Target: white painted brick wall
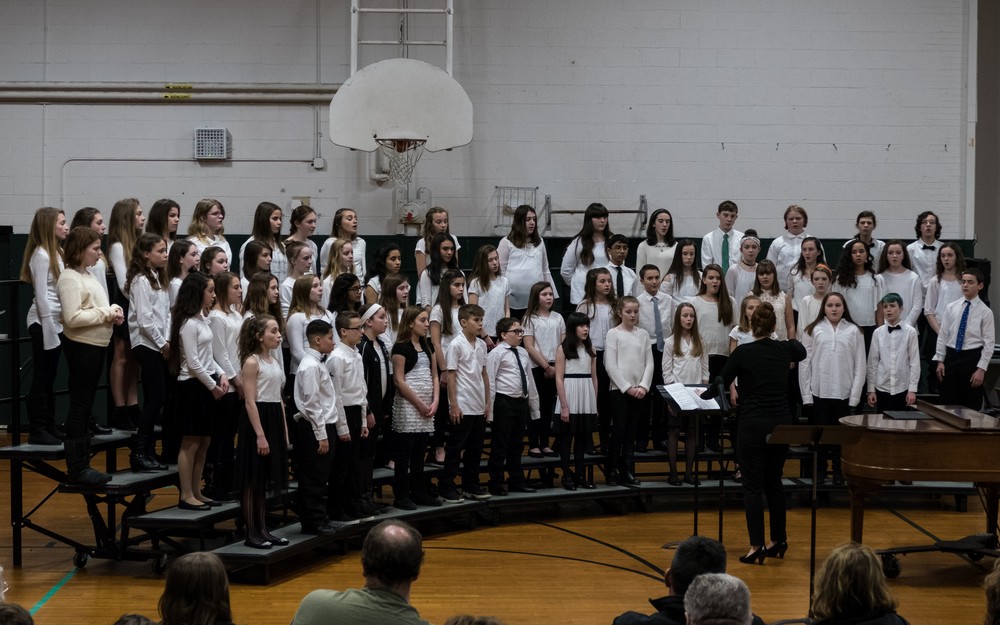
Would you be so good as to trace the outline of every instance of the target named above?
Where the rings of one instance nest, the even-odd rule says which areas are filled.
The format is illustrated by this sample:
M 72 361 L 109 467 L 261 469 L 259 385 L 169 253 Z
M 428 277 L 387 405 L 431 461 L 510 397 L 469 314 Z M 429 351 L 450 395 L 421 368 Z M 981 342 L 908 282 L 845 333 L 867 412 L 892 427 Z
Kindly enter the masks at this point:
M 764 237 L 780 234 L 783 208 L 792 202 L 806 205 L 813 217 L 809 230 L 824 237 L 850 236 L 857 211 L 875 210 L 881 237 L 912 237 L 913 215 L 929 208 L 942 216 L 945 237 L 972 237 L 972 228 L 958 229 L 962 214 L 965 0 L 884 0 L 877 2 L 774 0 L 719 0 L 696 3 L 680 0 L 500 0 L 456 2 L 455 73 L 475 105 L 475 138 L 471 146 L 422 157 L 413 185 L 430 187 L 435 203 L 450 207 L 455 232 L 483 235 L 493 233 L 493 186 L 538 186 L 560 209 L 601 201 L 611 208 L 636 208 L 640 194 L 673 211 L 679 235 L 699 236 L 714 226 L 714 206 L 729 197 L 741 205 L 740 228 L 756 227 Z M 0 105 L 0 209 L 22 233 L 37 205 L 61 203 L 69 212 L 85 204 L 108 208 L 119 197 L 136 195 L 148 205 L 163 195 L 179 200 L 186 217 L 197 198 L 218 196 L 229 209 L 228 230 L 246 233 L 253 207 L 264 198 L 287 206 L 292 196 L 309 195 L 323 215 L 319 231 L 326 232 L 339 205 L 360 208 L 363 232 L 392 233 L 391 188 L 367 180 L 367 156 L 333 146 L 326 138 L 326 110 L 319 111 L 327 171 L 311 170 L 313 113 L 307 106 L 92 105 Z M 0 2 L 0 81 L 120 81 L 343 82 L 349 71 L 349 1 L 322 1 L 317 24 L 316 0 L 242 1 L 65 0 L 42 2 Z M 228 127 L 234 136 L 234 163 L 204 166 L 190 160 L 192 130 L 207 125 Z M 394 17 L 362 18 L 365 37 L 393 37 Z M 410 21 L 413 38 L 441 38 L 439 22 L 424 16 Z M 393 46 L 361 51 L 361 65 L 397 55 Z M 579 216 L 556 216 L 554 234 L 571 234 L 579 227 Z M 443 50 L 416 47 L 410 55 L 443 65 Z M 629 230 L 632 217 L 614 217 L 615 230 Z M 411 6 L 442 6 L 441 0 L 414 0 Z M 363 0 L 371 6 L 395 6 L 395 0 Z

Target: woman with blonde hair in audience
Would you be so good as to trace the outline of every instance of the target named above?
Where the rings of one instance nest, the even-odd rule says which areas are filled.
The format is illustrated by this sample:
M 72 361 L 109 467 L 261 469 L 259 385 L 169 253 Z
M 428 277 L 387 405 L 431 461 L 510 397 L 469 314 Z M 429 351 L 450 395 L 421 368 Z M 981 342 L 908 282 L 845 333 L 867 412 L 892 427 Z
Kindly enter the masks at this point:
M 817 573 L 815 594 L 812 607 L 813 615 L 817 620 L 817 625 L 908 625 L 907 621 L 895 612 L 898 603 L 889 590 L 879 559 L 869 547 L 855 543 L 847 543 L 834 548 Z

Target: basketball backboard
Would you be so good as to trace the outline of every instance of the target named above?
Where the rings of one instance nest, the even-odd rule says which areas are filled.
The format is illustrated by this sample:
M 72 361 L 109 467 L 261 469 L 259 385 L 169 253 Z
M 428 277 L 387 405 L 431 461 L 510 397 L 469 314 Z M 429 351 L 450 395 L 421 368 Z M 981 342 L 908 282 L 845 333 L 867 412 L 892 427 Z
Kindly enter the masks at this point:
M 463 146 L 471 142 L 473 135 L 473 112 L 471 100 L 457 81 L 442 69 L 419 60 L 400 58 L 381 61 L 360 69 L 338 89 L 330 104 L 330 140 L 337 145 L 370 153 L 379 147 L 379 141 L 400 140 L 423 142 L 423 148 L 432 152 Z

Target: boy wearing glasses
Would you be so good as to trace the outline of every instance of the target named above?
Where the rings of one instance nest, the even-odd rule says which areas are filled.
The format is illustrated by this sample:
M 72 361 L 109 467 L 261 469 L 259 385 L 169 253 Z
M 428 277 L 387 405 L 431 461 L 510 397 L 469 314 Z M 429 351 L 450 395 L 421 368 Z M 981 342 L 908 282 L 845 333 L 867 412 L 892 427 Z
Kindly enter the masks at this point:
M 521 458 L 528 419 L 540 418 L 539 400 L 533 377 L 530 373 L 531 361 L 525 349 L 520 346 L 524 332 L 518 320 L 507 317 L 501 319 L 496 326 L 497 335 L 501 341 L 488 355 L 486 361 L 487 379 L 494 380 L 489 387 L 491 409 L 487 416 L 492 431 L 491 448 L 488 462 L 489 494 L 503 496 L 511 492 L 531 493 L 536 491 L 527 485 L 521 466 Z M 509 475 L 507 487 L 504 486 L 504 467 Z
M 339 339 L 326 363 L 335 388 L 338 420 L 347 424 L 348 432 L 339 436 L 332 464 L 328 488 L 327 512 L 330 520 L 341 523 L 374 518 L 361 512 L 362 490 L 364 482 L 357 470 L 359 459 L 359 446 L 352 443 L 368 436 L 369 425 L 365 420 L 368 411 L 363 359 L 357 348 L 362 338 L 362 322 L 359 314 L 352 311 L 343 311 L 338 314 L 335 324 Z

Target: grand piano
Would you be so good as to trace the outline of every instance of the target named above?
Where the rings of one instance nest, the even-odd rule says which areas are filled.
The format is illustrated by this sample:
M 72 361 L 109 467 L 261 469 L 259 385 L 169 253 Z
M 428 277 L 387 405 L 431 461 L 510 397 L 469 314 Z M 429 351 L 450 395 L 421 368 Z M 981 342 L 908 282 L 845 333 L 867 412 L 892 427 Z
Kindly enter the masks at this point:
M 881 414 L 850 415 L 840 420 L 843 425 L 865 429 L 858 442 L 842 446 L 842 468 L 851 495 L 851 540 L 860 543 L 863 538 L 864 506 L 866 497 L 893 480 L 923 480 L 972 482 L 983 491 L 986 510 L 986 536 L 993 539 L 983 541 L 983 546 L 995 549 L 1000 491 L 1000 419 L 960 406 L 939 406 L 919 401 L 916 407 L 921 419 L 894 418 Z M 940 544 L 932 548 L 909 548 L 891 551 L 902 553 L 920 550 L 944 550 Z

